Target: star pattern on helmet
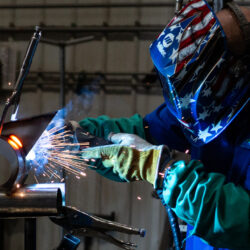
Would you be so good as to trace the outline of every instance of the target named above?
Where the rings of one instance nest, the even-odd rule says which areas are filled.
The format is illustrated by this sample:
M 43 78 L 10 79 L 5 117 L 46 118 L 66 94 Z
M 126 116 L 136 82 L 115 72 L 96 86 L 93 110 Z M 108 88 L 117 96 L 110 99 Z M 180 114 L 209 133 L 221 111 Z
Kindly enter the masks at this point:
M 223 109 L 223 107 L 220 103 L 219 105 L 217 105 L 213 108 L 213 112 L 218 112 Z
M 198 135 L 199 139 L 203 140 L 205 143 L 208 136 L 209 137 L 213 135 L 207 131 L 209 131 L 209 127 L 208 127 L 204 130 L 199 130 L 199 131 Z
M 172 54 L 168 57 L 172 60 L 172 62 L 173 64 L 176 60 L 178 53 L 178 49 L 173 48 Z
M 187 71 L 186 67 L 185 66 L 179 73 L 176 77 L 175 81 L 178 82 L 182 80 L 185 75 L 186 75 Z
M 210 96 L 212 93 L 211 89 L 210 88 L 206 88 L 208 89 L 203 90 L 202 95 L 206 97 Z
M 216 124 L 212 124 L 213 128 L 210 130 L 213 131 L 216 133 L 218 133 L 219 130 L 223 128 L 223 126 L 221 126 L 221 121 L 220 121 L 215 125 Z
M 209 104 L 207 108 L 212 112 L 214 112 L 214 110 L 217 105 L 215 101 L 213 99 L 212 103 L 211 100 L 210 101 L 211 103 Z
M 199 66 L 198 66 L 190 81 L 194 81 L 197 77 L 202 69 L 204 68 L 205 62 L 204 62 Z
M 199 113 L 198 121 L 199 120 L 205 120 L 205 118 L 209 116 L 210 112 L 209 111 L 205 109 L 202 113 Z
M 177 36 L 175 37 L 178 42 L 180 42 L 180 41 L 182 37 L 182 33 L 183 32 L 179 32 Z M 182 31 L 182 29 L 180 30 Z
M 169 27 L 170 32 L 171 32 L 181 27 L 179 23 L 174 25 L 173 25 Z
M 193 99 L 192 98 L 192 93 L 188 93 L 190 94 L 186 94 L 183 98 L 180 98 L 180 103 L 181 107 L 186 108 L 188 108 L 189 104 L 196 101 Z

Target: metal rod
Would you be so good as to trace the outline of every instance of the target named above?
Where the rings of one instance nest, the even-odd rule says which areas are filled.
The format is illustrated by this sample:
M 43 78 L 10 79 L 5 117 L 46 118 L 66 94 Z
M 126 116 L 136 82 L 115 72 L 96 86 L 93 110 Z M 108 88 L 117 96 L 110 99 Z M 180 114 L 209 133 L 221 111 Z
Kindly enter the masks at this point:
M 0 219 L 0 249 L 4 249 L 4 220 L 2 219 Z
M 65 54 L 65 47 L 68 46 L 74 45 L 90 41 L 94 39 L 94 36 L 90 36 L 86 37 L 65 41 L 59 41 L 48 39 L 43 39 L 42 42 L 47 44 L 54 45 L 59 47 L 59 52 L 60 56 L 59 58 L 60 70 L 59 68 L 60 76 L 60 98 L 59 103 L 61 108 L 64 108 L 65 104 L 65 98 L 66 100 L 65 93 L 65 88 L 66 82 L 65 73 L 66 75 L 65 66 L 65 59 L 66 61 Z
M 109 33 L 116 32 L 127 32 L 131 33 L 138 32 L 157 32 L 161 31 L 164 27 L 163 25 L 142 26 L 135 26 L 129 25 L 131 26 L 86 26 L 74 27 L 70 27 L 56 26 L 58 27 L 52 26 L 43 26 L 43 32 L 47 34 L 47 33 L 54 32 L 90 32 L 88 33 L 97 32 L 105 32 Z M 26 27 L 0 27 L 0 32 L 6 32 L 10 33 L 15 32 L 19 33 L 28 32 L 32 32 L 32 27 L 24 26 Z
M 24 221 L 24 249 L 27 250 L 36 250 L 36 218 L 26 218 Z
M 4 4 L 0 5 L 0 9 L 55 9 L 74 8 L 134 8 L 147 7 L 145 8 L 151 7 L 149 8 L 156 7 L 174 7 L 175 5 L 174 3 L 170 3 L 156 2 L 154 3 L 96 3 L 76 4 L 14 4 L 16 5 L 8 4 Z
M 60 75 L 60 86 L 59 105 L 61 109 L 63 109 L 65 105 L 66 100 L 65 91 L 66 84 L 65 75 L 65 45 L 63 44 L 59 46 L 59 61 L 60 69 L 59 68 Z M 65 169 L 63 169 L 62 174 L 62 178 L 65 180 L 66 180 L 66 173 Z M 64 236 L 66 232 L 65 231 L 63 227 L 61 231 L 63 237 L 63 234 Z M 65 117 L 65 113 L 63 110 L 63 118 Z M 63 182 L 66 183 L 65 181 Z
M 60 55 L 60 61 L 59 59 L 60 65 L 60 106 L 62 109 L 65 105 L 65 47 L 66 46 L 62 45 L 60 47 L 59 45 Z
M 24 187 L 19 189 L 14 193 L 8 195 L 3 191 L 0 192 L 0 217 L 3 218 L 31 217 L 57 215 L 62 207 L 63 202 L 63 198 L 62 192 L 58 185 L 57 187 L 53 185 L 48 184 L 44 185 L 40 184 L 36 184 L 38 185 L 33 185 Z
M 153 3 L 103 3 L 96 3 L 76 4 L 14 4 L 16 5 L 10 4 L 4 4 L 0 5 L 0 9 L 57 9 L 74 8 L 78 8 L 76 9 L 83 8 L 147 8 L 168 7 L 175 7 L 175 3 L 157 2 Z M 244 6 L 249 6 L 250 4 L 249 2 L 241 2 L 239 1 L 235 2 L 239 5 Z M 213 1 L 208 1 L 210 5 L 211 3 L 212 5 Z
M 41 39 L 40 42 L 51 45 L 58 46 L 64 45 L 67 46 L 75 45 L 86 42 L 94 40 L 95 37 L 93 36 L 89 36 L 85 37 L 74 39 L 69 40 L 65 41 L 60 41 L 49 39 Z
M 158 75 L 154 72 L 144 71 L 138 72 L 140 71 L 136 71 L 118 72 L 120 71 L 115 72 L 109 71 L 111 72 L 101 72 L 103 71 L 97 72 L 81 72 L 83 71 L 77 72 L 71 71 L 67 71 L 66 74 L 68 76 L 73 75 L 86 74 L 86 76 L 103 76 L 105 79 L 105 76 L 143 76 L 147 75 L 149 76 Z M 57 71 L 42 71 L 44 72 L 38 71 L 30 71 L 29 75 L 27 78 L 37 75 L 41 76 L 42 78 L 47 75 L 47 77 L 50 77 L 54 75 L 58 75 L 60 73 Z
M 65 41 L 73 37 L 77 37 L 88 36 L 93 35 L 95 40 L 100 40 L 104 37 L 107 37 L 107 40 L 129 41 L 132 40 L 134 35 L 138 35 L 139 40 L 149 40 L 151 41 L 155 39 L 156 35 L 160 33 L 164 29 L 164 25 L 135 25 L 137 26 L 129 25 L 123 26 L 81 26 L 77 27 L 59 26 L 43 26 L 43 30 L 46 35 L 46 40 L 50 39 L 57 40 L 59 36 L 61 40 Z M 30 26 L 11 27 L 0 27 L 0 41 L 9 41 L 10 36 L 13 41 L 25 41 L 29 39 L 29 35 L 32 29 Z
M 132 87 L 132 85 L 135 87 L 140 86 L 148 87 L 148 88 L 152 87 L 156 85 L 160 87 L 160 85 L 156 83 L 152 82 L 146 83 L 142 80 L 147 76 L 151 77 L 155 77 L 157 82 L 156 73 L 149 72 L 105 72 L 107 73 L 101 72 L 85 72 L 86 80 L 86 84 L 91 85 L 92 80 L 97 78 L 101 78 L 101 80 L 97 86 L 113 86 L 122 87 L 120 86 Z M 26 86 L 31 84 L 35 86 L 38 79 L 43 78 L 39 82 L 39 86 L 55 85 L 59 85 L 60 79 L 60 72 L 37 72 L 33 71 L 29 76 L 26 81 Z M 72 87 L 79 84 L 77 75 L 82 74 L 81 72 L 66 72 L 65 75 L 67 82 L 66 87 Z M 132 83 L 134 80 L 134 85 Z

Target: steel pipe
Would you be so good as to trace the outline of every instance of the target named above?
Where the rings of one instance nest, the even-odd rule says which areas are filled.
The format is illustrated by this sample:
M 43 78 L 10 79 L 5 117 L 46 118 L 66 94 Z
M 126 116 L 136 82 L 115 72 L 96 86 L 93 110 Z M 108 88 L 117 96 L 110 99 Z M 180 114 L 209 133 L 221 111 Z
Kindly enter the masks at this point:
M 4 190 L 4 192 L 11 192 L 17 187 L 21 186 L 24 182 L 27 176 L 28 172 L 24 160 L 24 153 L 22 152 L 22 148 L 17 145 L 14 141 L 7 137 L 1 136 L 0 139 L 0 165 L 1 169 L 0 182 L 0 190 Z
M 64 184 L 36 184 L 34 185 L 26 186 L 18 189 L 10 195 L 3 191 L 0 192 L 0 217 L 3 218 L 30 217 L 49 216 L 57 215 L 60 211 L 64 203 Z
M 4 4 L 0 5 L 0 9 L 57 9 L 78 8 L 76 9 L 83 8 L 134 8 L 154 8 L 171 7 L 175 7 L 175 3 L 159 2 L 155 2 L 153 3 L 91 3 L 81 4 L 83 3 L 77 4 L 72 3 L 70 4 L 19 4 Z M 239 1 L 235 2 L 239 5 L 244 6 L 249 6 L 250 4 L 249 2 L 245 2 Z M 209 1 L 208 0 L 209 4 L 213 5 L 213 1 Z
M 61 33 L 68 32 L 86 32 L 90 33 L 97 32 L 106 32 L 110 33 L 115 32 L 126 32 L 130 33 L 137 32 L 156 32 L 160 31 L 165 27 L 161 25 L 143 26 L 138 26 L 140 25 L 134 26 L 130 25 L 128 26 L 88 26 L 70 27 L 64 26 L 66 27 L 60 26 L 43 26 L 42 28 L 43 32 L 47 34 L 47 33 L 54 32 L 63 32 Z M 24 27 L 0 27 L 0 31 L 3 32 L 9 33 L 14 32 L 20 33 L 25 32 L 32 32 L 33 28 L 31 27 L 26 26 Z
M 128 41 L 132 40 L 133 36 L 138 35 L 140 38 L 140 40 L 148 40 L 152 41 L 158 33 L 162 31 L 164 27 L 163 25 L 138 25 L 134 26 L 130 25 L 123 26 L 81 26 L 77 27 L 61 26 L 43 26 L 43 31 L 46 36 L 46 40 L 50 39 L 57 40 L 59 39 L 65 41 L 73 38 L 71 37 L 79 38 L 83 36 L 88 36 L 93 35 L 95 38 L 95 40 L 101 40 L 102 36 L 107 36 L 107 40 L 119 40 Z M 28 40 L 32 28 L 28 26 L 12 27 L 13 26 L 6 27 L 0 26 L 0 41 L 8 41 L 10 37 L 15 41 L 23 41 Z
M 151 7 L 149 8 L 160 7 L 174 7 L 176 3 L 156 2 L 154 3 L 99 3 L 73 4 L 75 3 L 67 4 L 16 4 L 15 5 L 11 4 L 4 4 L 0 5 L 0 9 L 55 9 L 76 8 L 142 8 L 142 7 L 146 8 Z

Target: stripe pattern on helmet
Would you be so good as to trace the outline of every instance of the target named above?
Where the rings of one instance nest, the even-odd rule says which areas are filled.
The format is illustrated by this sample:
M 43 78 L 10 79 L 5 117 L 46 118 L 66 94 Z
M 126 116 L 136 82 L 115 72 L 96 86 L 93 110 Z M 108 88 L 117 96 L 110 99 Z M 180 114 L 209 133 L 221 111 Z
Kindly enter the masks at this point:
M 165 100 L 169 109 L 179 121 L 191 142 L 197 145 L 202 145 L 209 142 L 221 133 L 225 129 L 248 102 L 250 71 L 249 58 L 247 64 L 240 59 L 235 59 L 230 53 L 227 48 L 225 35 L 219 22 L 205 0 L 193 0 L 186 5 L 171 21 L 156 40 L 151 44 L 150 49 L 151 57 L 158 72 L 162 83 Z

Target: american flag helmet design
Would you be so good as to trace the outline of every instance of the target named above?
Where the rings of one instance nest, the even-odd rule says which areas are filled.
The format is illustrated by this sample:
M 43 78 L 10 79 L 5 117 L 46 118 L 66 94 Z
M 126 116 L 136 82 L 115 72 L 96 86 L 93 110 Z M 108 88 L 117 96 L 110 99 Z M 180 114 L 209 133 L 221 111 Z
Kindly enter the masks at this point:
M 226 38 L 225 34 L 219 22 L 207 2 L 203 0 L 193 0 L 186 5 L 170 22 L 155 41 L 151 44 L 150 49 L 151 57 L 160 77 L 163 88 L 164 97 L 169 109 L 181 123 L 188 138 L 193 144 L 200 145 L 208 143 L 221 133 L 231 122 L 249 101 L 250 61 L 249 55 L 243 56 L 239 58 L 234 57 L 229 51 L 227 47 Z

